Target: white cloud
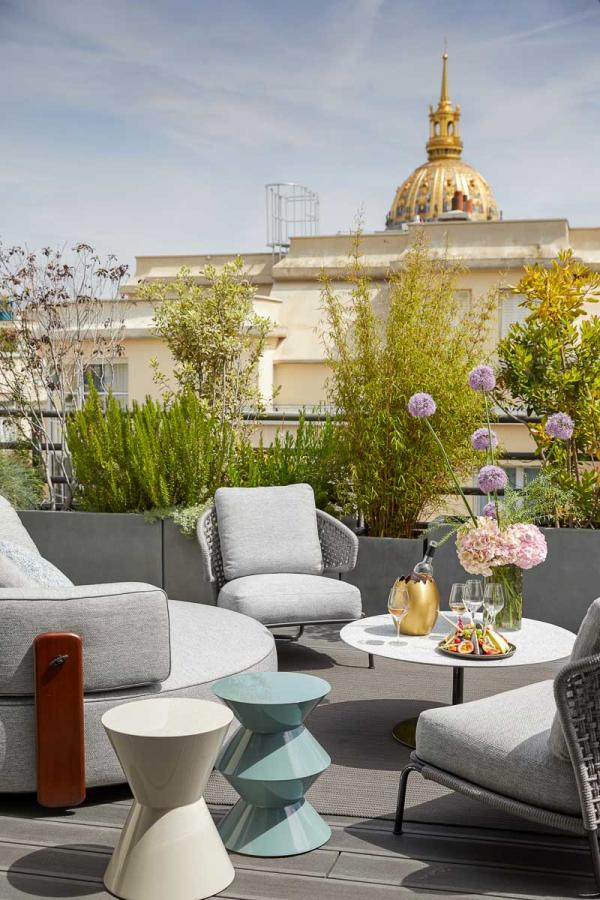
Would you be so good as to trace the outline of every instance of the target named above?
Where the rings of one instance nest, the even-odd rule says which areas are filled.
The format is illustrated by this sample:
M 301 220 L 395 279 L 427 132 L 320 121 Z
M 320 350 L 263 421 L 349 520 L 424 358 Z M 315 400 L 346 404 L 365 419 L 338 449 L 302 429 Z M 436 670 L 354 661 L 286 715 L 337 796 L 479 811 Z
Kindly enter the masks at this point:
M 462 105 L 465 158 L 487 176 L 507 217 L 566 216 L 575 224 L 600 224 L 600 191 L 595 174 L 600 147 L 600 75 L 596 59 L 600 36 L 600 5 L 586 0 L 508 0 L 498 5 L 466 0 L 307 0 L 303 3 L 177 0 L 101 0 L 25 0 L 0 3 L 0 46 L 5 84 L 1 104 L 0 234 L 7 240 L 25 240 L 32 245 L 86 239 L 131 260 L 135 253 L 184 250 L 262 249 L 264 242 L 263 184 L 276 180 L 299 180 L 320 192 L 323 231 L 346 230 L 363 204 L 367 228 L 381 228 L 396 185 L 424 160 L 428 103 L 437 100 L 444 35 L 449 39 L 451 96 Z

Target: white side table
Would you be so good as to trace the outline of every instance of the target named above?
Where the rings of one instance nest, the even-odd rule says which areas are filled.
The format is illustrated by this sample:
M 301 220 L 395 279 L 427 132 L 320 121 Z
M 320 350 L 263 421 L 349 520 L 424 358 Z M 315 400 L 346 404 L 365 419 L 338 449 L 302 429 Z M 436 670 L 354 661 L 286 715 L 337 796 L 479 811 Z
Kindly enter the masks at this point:
M 203 792 L 233 715 L 228 708 L 218 703 L 194 699 L 163 699 L 157 698 L 128 703 L 110 709 L 101 719 L 135 796 L 133 804 L 104 878 L 105 887 L 115 895 L 126 900 L 199 900 L 219 892 L 233 881 L 234 870 L 203 797 Z

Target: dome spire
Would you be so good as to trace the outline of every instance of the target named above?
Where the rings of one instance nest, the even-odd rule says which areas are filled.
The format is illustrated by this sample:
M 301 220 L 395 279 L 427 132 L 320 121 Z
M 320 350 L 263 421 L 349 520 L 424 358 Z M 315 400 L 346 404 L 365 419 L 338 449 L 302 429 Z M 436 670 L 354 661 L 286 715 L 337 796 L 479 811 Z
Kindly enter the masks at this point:
M 448 55 L 445 50 L 442 57 L 443 61 L 442 77 L 440 97 L 440 106 L 443 104 L 449 103 L 448 87 L 447 82 L 447 65 Z
M 460 158 L 462 151 L 462 143 L 459 132 L 460 116 L 460 105 L 453 106 L 449 98 L 448 89 L 448 74 L 447 70 L 448 54 L 445 50 L 442 56 L 442 76 L 440 98 L 436 111 L 430 104 L 429 111 L 430 129 L 429 140 L 426 146 L 429 160 L 444 158 Z

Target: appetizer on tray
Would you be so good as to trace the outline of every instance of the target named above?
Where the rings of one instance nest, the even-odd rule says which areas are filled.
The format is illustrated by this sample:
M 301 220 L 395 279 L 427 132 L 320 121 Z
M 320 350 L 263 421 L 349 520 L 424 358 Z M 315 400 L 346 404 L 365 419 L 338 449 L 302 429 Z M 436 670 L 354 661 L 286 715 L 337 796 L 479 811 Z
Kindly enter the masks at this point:
M 455 653 L 459 655 L 468 655 L 485 658 L 511 655 L 516 648 L 502 635 L 491 626 L 478 623 L 465 623 L 459 618 L 454 631 L 446 638 L 438 644 L 439 649 L 446 653 Z

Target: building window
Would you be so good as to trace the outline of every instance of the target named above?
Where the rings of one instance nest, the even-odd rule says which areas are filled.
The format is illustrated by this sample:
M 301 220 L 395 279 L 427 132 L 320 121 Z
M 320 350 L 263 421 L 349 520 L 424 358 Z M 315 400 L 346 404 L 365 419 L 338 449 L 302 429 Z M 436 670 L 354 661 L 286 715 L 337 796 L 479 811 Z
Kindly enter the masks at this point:
M 128 404 L 128 364 L 124 362 L 95 363 L 85 366 L 84 373 L 84 397 L 88 394 L 90 376 L 93 385 L 101 397 L 106 398 L 109 390 L 122 407 L 126 408 Z
M 520 294 L 516 294 L 506 290 L 501 292 L 500 298 L 499 319 L 499 335 L 500 339 L 504 339 L 508 334 L 512 325 L 523 322 L 529 314 L 529 310 L 519 305 L 525 298 Z

